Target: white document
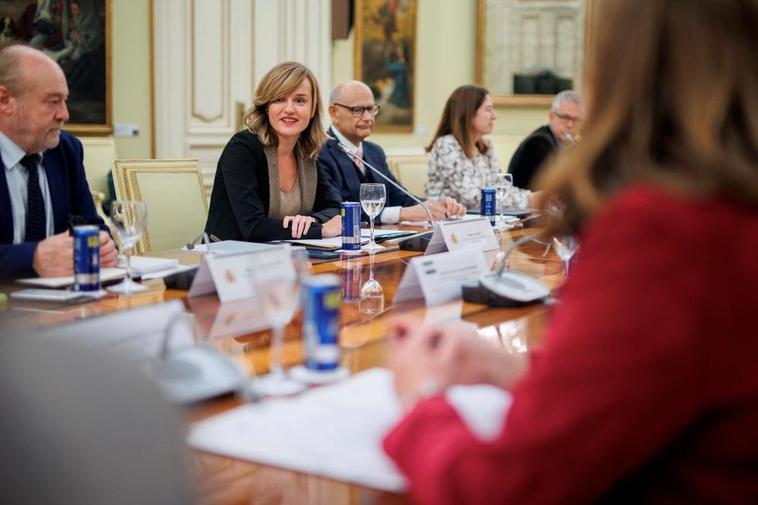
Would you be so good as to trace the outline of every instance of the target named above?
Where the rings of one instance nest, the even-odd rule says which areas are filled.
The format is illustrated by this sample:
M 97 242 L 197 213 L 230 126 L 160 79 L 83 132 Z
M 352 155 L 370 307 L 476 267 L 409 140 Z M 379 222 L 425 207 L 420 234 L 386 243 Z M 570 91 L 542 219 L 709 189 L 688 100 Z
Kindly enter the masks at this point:
M 369 369 L 342 382 L 313 389 L 297 397 L 270 400 L 237 408 L 194 425 L 189 434 L 189 443 L 193 448 L 237 458 L 281 467 L 388 491 L 399 492 L 406 488 L 406 481 L 383 451 L 381 444 L 384 437 L 402 417 L 402 410 L 394 392 L 391 373 L 385 369 Z M 504 391 L 488 386 L 451 387 L 448 398 L 474 434 L 482 438 L 498 433 L 511 399 Z
M 435 228 L 433 236 L 424 254 L 429 255 L 447 251 L 454 251 L 466 248 L 476 249 L 482 251 L 494 250 L 499 248 L 492 226 L 487 218 L 478 218 L 474 217 L 455 221 L 440 222 Z
M 253 253 L 221 255 L 212 254 L 205 257 L 196 274 L 188 294 L 190 298 L 216 292 L 222 303 L 248 298 L 255 296 L 255 283 L 254 274 L 264 272 L 273 279 L 295 274 L 291 258 L 289 245 L 279 245 Z
M 225 241 L 213 242 L 209 244 L 196 244 L 191 250 L 183 246 L 183 250 L 200 253 L 206 253 L 210 252 L 217 255 L 224 255 L 246 253 L 257 252 L 278 246 L 275 244 L 260 243 L 241 241 L 227 240 Z
M 16 279 L 17 283 L 25 285 L 49 288 L 62 288 L 73 285 L 75 281 L 74 276 L 68 276 L 66 277 L 52 277 L 32 278 Z M 100 279 L 101 283 L 119 279 L 125 277 L 125 270 L 120 268 L 102 268 L 100 272 Z
M 131 256 L 131 267 L 133 275 L 142 277 L 144 275 L 167 270 L 173 270 L 179 266 L 179 261 L 176 259 L 151 257 L 145 256 Z M 126 260 L 125 256 L 119 256 L 118 261 L 118 267 L 126 269 Z
M 426 305 L 431 306 L 461 298 L 461 286 L 463 282 L 475 280 L 488 271 L 484 255 L 481 251 L 464 250 L 459 251 L 412 258 L 406 268 L 394 298 L 394 303 L 421 298 L 425 299 Z

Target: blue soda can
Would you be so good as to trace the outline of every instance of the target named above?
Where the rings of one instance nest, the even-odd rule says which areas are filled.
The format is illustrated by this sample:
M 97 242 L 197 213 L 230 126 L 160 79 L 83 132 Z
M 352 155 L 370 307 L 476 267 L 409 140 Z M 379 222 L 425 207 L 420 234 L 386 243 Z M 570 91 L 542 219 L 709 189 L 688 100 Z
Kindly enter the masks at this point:
M 75 289 L 78 291 L 96 291 L 100 289 L 99 227 L 92 225 L 82 225 L 73 227 L 74 255 L 74 267 Z
M 338 343 L 339 323 L 339 310 L 342 300 L 341 296 L 340 277 L 330 274 L 310 277 L 303 281 L 304 308 L 303 323 L 303 334 L 305 350 L 306 368 L 317 371 L 330 371 L 336 369 L 339 365 L 339 348 Z
M 359 202 L 343 202 L 341 210 L 342 220 L 342 246 L 343 250 L 354 251 L 359 251 L 361 248 L 361 207 Z
M 496 190 L 493 188 L 483 188 L 481 191 L 481 204 L 480 215 L 488 217 L 490 221 L 491 225 L 495 226 L 496 222 Z

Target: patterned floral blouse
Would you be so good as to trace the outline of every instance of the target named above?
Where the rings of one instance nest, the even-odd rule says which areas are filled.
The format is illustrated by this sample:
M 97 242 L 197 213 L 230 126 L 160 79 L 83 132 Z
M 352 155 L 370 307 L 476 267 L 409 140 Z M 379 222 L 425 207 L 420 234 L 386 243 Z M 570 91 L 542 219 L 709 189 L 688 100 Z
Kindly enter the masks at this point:
M 428 180 L 426 186 L 426 195 L 428 199 L 438 200 L 446 196 L 452 197 L 469 209 L 479 208 L 481 195 L 481 189 L 490 185 L 492 176 L 501 172 L 501 167 L 490 142 L 488 141 L 489 148 L 486 154 L 482 154 L 475 150 L 474 160 L 467 158 L 461 146 L 453 135 L 446 135 L 437 139 L 429 153 L 428 166 Z M 505 203 L 505 207 L 528 208 L 528 198 L 532 191 L 514 187 Z

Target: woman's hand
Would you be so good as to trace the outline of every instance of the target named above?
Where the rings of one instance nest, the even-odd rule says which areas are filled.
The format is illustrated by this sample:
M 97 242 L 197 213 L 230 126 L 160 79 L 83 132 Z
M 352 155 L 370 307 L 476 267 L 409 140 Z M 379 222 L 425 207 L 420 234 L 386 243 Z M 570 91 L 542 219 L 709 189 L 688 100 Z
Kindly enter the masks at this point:
M 442 326 L 424 325 L 413 319 L 398 319 L 390 323 L 390 353 L 387 366 L 394 372 L 396 393 L 406 409 L 412 407 L 419 398 L 435 393 L 454 384 L 489 384 L 508 389 L 526 372 L 527 356 L 512 354 L 477 336 L 470 325 L 460 323 L 446 324 Z
M 291 234 L 293 238 L 297 239 L 306 235 L 312 223 L 316 222 L 315 218 L 310 216 L 297 215 L 293 216 L 285 216 L 283 220 L 283 228 L 287 228 L 291 223 Z
M 444 197 L 441 202 L 445 209 L 448 217 L 463 217 L 467 211 L 466 207 L 459 203 L 458 201 L 451 197 Z
M 328 221 L 323 224 L 321 232 L 323 238 L 335 237 L 341 235 L 342 229 L 341 216 L 337 215 L 332 218 Z

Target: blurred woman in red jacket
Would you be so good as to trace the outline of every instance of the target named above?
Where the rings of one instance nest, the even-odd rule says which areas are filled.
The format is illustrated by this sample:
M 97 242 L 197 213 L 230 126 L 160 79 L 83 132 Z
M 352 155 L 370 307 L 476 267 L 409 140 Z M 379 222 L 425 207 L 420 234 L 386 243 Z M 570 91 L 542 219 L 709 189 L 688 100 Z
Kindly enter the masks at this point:
M 453 327 L 421 327 L 398 321 L 390 362 L 399 396 L 408 410 L 406 416 L 385 439 L 385 449 L 409 479 L 412 496 L 421 503 L 447 504 L 482 503 L 758 503 L 758 319 L 758 57 L 758 3 L 754 0 L 604 0 L 587 75 L 588 116 L 581 145 L 556 161 L 542 177 L 545 189 L 559 194 L 566 208 L 554 231 L 581 235 L 582 254 L 563 291 L 540 350 L 534 352 L 527 363 Z M 481 441 L 468 430 L 442 392 L 451 383 L 491 382 L 512 392 L 513 402 L 496 439 Z

